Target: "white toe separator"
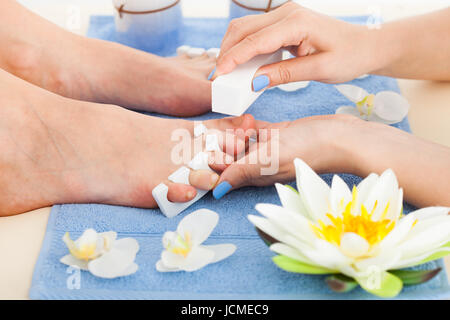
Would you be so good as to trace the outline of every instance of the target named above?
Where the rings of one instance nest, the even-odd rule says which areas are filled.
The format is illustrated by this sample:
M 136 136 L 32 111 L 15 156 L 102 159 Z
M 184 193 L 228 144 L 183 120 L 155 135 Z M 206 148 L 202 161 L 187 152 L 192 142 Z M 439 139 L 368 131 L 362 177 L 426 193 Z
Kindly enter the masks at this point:
M 179 54 L 179 56 L 183 54 L 186 54 L 191 47 L 187 45 L 181 45 L 183 46 L 179 46 L 176 50 L 178 56 Z
M 153 196 L 160 209 L 166 217 L 170 218 L 174 217 L 202 198 L 209 190 L 196 189 L 197 193 L 194 199 L 188 202 L 182 203 L 178 203 L 170 202 L 167 198 L 168 190 L 168 186 L 163 183 L 159 183 L 152 191 Z M 188 166 L 193 170 L 206 170 L 213 171 L 208 164 L 208 154 L 204 152 L 200 152 L 189 162 Z M 172 182 L 190 185 L 189 179 L 190 169 L 185 166 L 182 166 L 174 172 L 167 179 Z M 194 126 L 194 136 L 196 131 L 199 135 L 206 134 L 207 128 L 200 122 Z

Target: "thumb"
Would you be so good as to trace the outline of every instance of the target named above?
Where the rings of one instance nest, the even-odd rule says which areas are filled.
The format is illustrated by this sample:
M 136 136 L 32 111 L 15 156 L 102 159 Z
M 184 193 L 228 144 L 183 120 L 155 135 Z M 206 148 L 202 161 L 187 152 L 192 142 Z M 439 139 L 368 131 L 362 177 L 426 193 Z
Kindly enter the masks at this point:
M 271 87 L 286 83 L 299 81 L 314 80 L 318 81 L 322 80 L 326 77 L 325 73 L 327 68 L 326 69 L 325 63 L 327 55 L 325 52 L 316 54 L 294 58 L 263 66 L 255 74 L 254 80 L 259 76 L 266 75 L 269 79 L 269 84 Z
M 260 164 L 248 164 L 248 161 L 242 161 L 243 159 L 248 160 L 248 155 L 239 161 L 232 164 L 227 167 L 222 173 L 219 180 L 217 185 L 213 191 L 213 195 L 215 199 L 220 199 L 226 194 L 233 189 L 237 189 L 245 186 L 252 185 L 252 181 L 256 180 L 260 175 Z

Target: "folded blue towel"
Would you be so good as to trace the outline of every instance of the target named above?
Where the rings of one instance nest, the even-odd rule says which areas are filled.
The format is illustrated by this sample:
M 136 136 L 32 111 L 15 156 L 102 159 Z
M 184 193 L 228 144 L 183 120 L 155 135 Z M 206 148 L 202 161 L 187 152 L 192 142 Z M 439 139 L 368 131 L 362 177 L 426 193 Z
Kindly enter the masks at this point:
M 151 210 L 113 206 L 88 204 L 72 205 L 58 205 L 53 207 L 39 258 L 35 268 L 30 295 L 31 299 L 369 299 L 374 297 L 360 289 L 344 294 L 333 293 L 324 283 L 324 276 L 314 276 L 289 273 L 277 268 L 270 259 L 274 255 L 259 238 L 247 218 L 247 214 L 257 214 L 254 205 L 260 202 L 280 204 L 274 187 L 260 188 L 245 188 L 232 192 L 219 201 L 207 195 L 176 218 L 166 219 L 158 209 Z M 76 238 L 87 228 L 93 228 L 99 232 L 113 230 L 118 232 L 118 237 L 135 237 L 141 246 L 136 260 L 139 266 L 139 271 L 132 276 L 110 280 L 97 278 L 86 272 L 81 273 L 81 289 L 69 290 L 66 285 L 68 276 L 67 267 L 58 260 L 68 252 L 61 238 L 67 230 Z M 230 258 L 193 273 L 160 273 L 154 268 L 162 250 L 161 238 L 165 231 L 174 230 L 182 217 L 198 208 L 208 208 L 220 213 L 220 222 L 206 243 L 234 243 L 238 249 Z M 337 107 L 350 103 L 331 85 L 313 82 L 307 88 L 296 92 L 286 92 L 276 89 L 265 92 L 248 111 L 258 119 L 275 122 L 322 114 L 333 114 Z M 225 19 L 185 19 L 180 44 L 202 47 L 218 47 L 229 22 Z M 450 290 L 444 269 L 437 277 L 425 284 L 405 288 L 398 299 L 441 298 L 450 296 Z M 92 17 L 88 36 L 115 41 L 113 17 Z M 377 76 L 370 76 L 364 79 L 351 81 L 371 92 L 386 90 L 399 91 L 396 80 Z M 360 178 L 350 175 L 342 175 L 350 186 L 359 182 Z M 443 266 L 443 261 L 439 260 L 419 267 L 429 269 Z M 219 118 L 223 115 L 211 113 L 191 119 Z M 395 126 L 406 131 L 410 131 L 407 119 Z M 366 18 L 351 18 L 351 22 L 363 22 Z M 324 175 L 325 180 L 330 183 L 331 175 Z M 405 213 L 413 208 L 405 204 Z

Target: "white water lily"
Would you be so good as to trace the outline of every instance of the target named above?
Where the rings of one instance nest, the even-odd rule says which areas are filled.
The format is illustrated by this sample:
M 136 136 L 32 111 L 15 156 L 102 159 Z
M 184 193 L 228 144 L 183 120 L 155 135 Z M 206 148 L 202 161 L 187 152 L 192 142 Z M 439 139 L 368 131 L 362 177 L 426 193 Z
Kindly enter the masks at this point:
M 117 233 L 112 231 L 109 232 L 99 233 L 92 229 L 86 229 L 83 233 L 77 240 L 73 241 L 68 232 L 64 235 L 63 240 L 69 249 L 70 253 L 59 260 L 64 264 L 72 266 L 76 266 L 85 271 L 90 271 L 93 275 L 103 278 L 113 278 L 125 276 L 135 273 L 138 269 L 138 265 L 134 262 L 136 255 L 139 250 L 139 244 L 134 238 L 125 238 L 117 240 Z
M 210 210 L 204 209 L 200 209 L 184 217 L 180 222 L 177 228 L 176 232 L 166 232 L 163 237 L 163 245 L 165 249 L 161 254 L 161 258 L 156 264 L 156 269 L 161 272 L 187 271 L 190 272 L 198 270 L 209 264 L 220 261 L 228 257 L 234 253 L 236 249 L 235 245 L 231 244 L 204 245 L 202 244 L 209 236 L 217 224 L 219 219 L 218 214 Z
M 335 86 L 337 90 L 351 101 L 355 103 L 356 107 L 348 106 L 342 106 L 336 110 L 336 114 L 350 114 L 358 117 L 364 120 L 379 122 L 387 124 L 393 124 L 402 121 L 408 113 L 409 109 L 409 103 L 404 97 L 397 93 L 392 91 L 382 91 L 375 94 L 370 94 L 362 88 L 352 85 L 345 84 Z
M 394 172 L 388 168 L 381 176 L 372 173 L 350 191 L 346 183 L 336 174 L 333 178 L 331 188 L 301 159 L 294 160 L 296 171 L 298 192 L 291 187 L 278 184 L 276 186 L 282 206 L 270 204 L 259 204 L 255 207 L 264 217 L 249 215 L 249 219 L 257 228 L 263 239 L 270 244 L 270 249 L 279 254 L 273 261 L 281 268 L 293 272 L 313 274 L 335 274 L 340 273 L 356 280 L 361 287 L 376 295 L 384 297 L 393 297 L 401 291 L 403 285 L 401 279 L 389 271 L 417 265 L 440 258 L 450 253 L 450 207 L 430 207 L 418 210 L 407 215 L 402 215 L 403 191 L 399 187 Z M 374 279 L 378 279 L 377 286 L 372 285 Z

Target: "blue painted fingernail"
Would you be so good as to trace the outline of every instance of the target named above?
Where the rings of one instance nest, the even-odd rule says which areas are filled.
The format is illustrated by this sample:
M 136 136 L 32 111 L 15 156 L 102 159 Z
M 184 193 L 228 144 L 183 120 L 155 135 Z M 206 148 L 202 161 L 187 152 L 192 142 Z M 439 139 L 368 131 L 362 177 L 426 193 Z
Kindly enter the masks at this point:
M 270 81 L 269 77 L 265 75 L 260 75 L 253 79 L 253 91 L 257 92 L 265 88 L 269 85 Z
M 214 198 L 218 200 L 218 199 L 222 198 L 225 194 L 229 192 L 232 187 L 228 182 L 224 181 L 223 181 L 213 190 L 213 194 Z
M 214 67 L 214 68 L 209 75 L 207 79 L 207 80 L 211 80 L 211 79 L 213 76 L 216 70 L 216 67 Z

